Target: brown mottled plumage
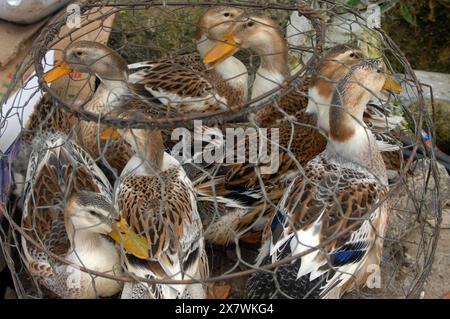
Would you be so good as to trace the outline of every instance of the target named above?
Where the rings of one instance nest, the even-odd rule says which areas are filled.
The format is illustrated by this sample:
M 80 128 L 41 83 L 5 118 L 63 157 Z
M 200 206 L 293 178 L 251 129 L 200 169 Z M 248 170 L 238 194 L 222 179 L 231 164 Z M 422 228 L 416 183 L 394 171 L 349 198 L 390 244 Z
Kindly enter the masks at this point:
M 103 236 L 111 231 L 111 223 L 118 215 L 110 202 L 112 189 L 108 181 L 92 159 L 84 150 L 64 135 L 57 133 L 38 135 L 33 141 L 35 149 L 31 154 L 24 193 L 24 207 L 22 221 L 22 227 L 26 234 L 43 246 L 45 250 L 64 258 L 78 266 L 82 265 L 90 269 L 117 275 L 121 274 L 119 256 L 113 244 Z M 110 296 L 117 293 L 121 288 L 121 284 L 115 281 L 98 277 L 95 281 L 95 288 L 90 275 L 63 264 L 29 242 L 23 236 L 22 243 L 27 267 L 31 274 L 37 278 L 39 282 L 59 296 L 65 298 L 94 298 L 100 296 Z
M 129 86 L 133 92 L 151 99 L 155 102 L 161 103 L 169 108 L 173 108 L 179 112 L 183 113 L 195 111 L 209 111 L 227 107 L 227 102 L 226 98 L 217 94 L 212 84 L 203 75 L 196 73 L 188 68 L 166 60 L 167 61 L 144 62 L 138 63 L 133 65 L 133 69 L 137 70 L 131 75 L 129 81 L 133 84 Z
M 298 88 L 285 95 L 276 103 L 260 111 L 254 116 L 258 127 L 279 129 L 280 165 L 276 173 L 260 175 L 261 183 L 257 172 L 259 168 L 257 164 L 247 163 L 226 164 L 221 174 L 216 174 L 213 181 L 208 179 L 196 186 L 203 196 L 218 196 L 233 199 L 236 189 L 240 192 L 247 190 L 260 193 L 261 199 L 253 200 L 249 206 L 237 208 L 246 211 L 235 214 L 235 208 L 229 208 L 228 212 L 237 217 L 232 221 L 233 227 L 224 227 L 222 236 L 213 236 L 219 240 L 218 244 L 227 244 L 238 233 L 247 228 L 260 217 L 266 218 L 274 214 L 275 208 L 283 193 L 280 189 L 285 187 L 290 175 L 325 149 L 326 141 L 325 132 L 320 133 L 317 127 L 316 116 L 305 113 L 308 102 L 308 88 L 311 82 L 307 80 Z M 235 41 L 240 47 L 253 49 L 259 54 L 263 62 L 257 73 L 267 77 L 253 85 L 253 91 L 261 94 L 275 86 L 276 81 L 283 81 L 276 77 L 281 73 L 285 81 L 289 72 L 287 64 L 286 43 L 278 27 L 271 19 L 259 16 L 249 16 L 234 24 L 230 29 Z M 318 74 L 312 81 L 312 85 L 328 86 L 330 91 L 334 89 L 335 84 L 345 73 L 351 65 L 357 62 L 361 55 L 357 49 L 347 46 L 338 46 L 329 51 L 319 65 Z M 268 81 L 269 86 L 263 81 L 273 76 L 272 82 Z M 261 193 L 261 189 L 267 194 L 266 199 Z M 228 213 L 223 213 L 223 218 L 227 218 Z M 267 50 L 274 53 L 268 55 Z M 211 224 L 212 229 L 218 228 Z M 265 34 L 261 40 L 261 33 Z M 209 211 L 205 215 L 212 215 Z
M 46 94 L 36 106 L 33 112 L 27 122 L 21 138 L 25 143 L 30 144 L 36 135 L 40 134 L 61 132 L 59 133 L 69 134 L 73 126 L 76 122 L 76 117 L 72 114 L 59 107 L 56 107 L 52 102 L 50 97 Z
M 139 260 L 128 254 L 126 260 L 127 270 L 143 277 L 159 279 L 196 279 L 200 280 L 208 275 L 208 267 L 202 233 L 202 225 L 197 209 L 193 186 L 178 162 L 163 150 L 163 141 L 160 133 L 134 129 L 121 132 L 136 152 L 122 172 L 116 196 L 121 215 L 128 223 L 132 230 L 146 238 L 150 246 L 149 256 L 148 260 Z M 183 285 L 148 285 L 141 283 L 127 283 L 122 294 L 122 298 L 163 298 L 205 298 L 205 291 L 201 284 Z
M 372 274 L 380 263 L 384 236 L 387 222 L 387 206 L 383 199 L 388 191 L 386 171 L 373 134 L 362 126 L 363 111 L 373 92 L 379 92 L 382 88 L 386 78 L 383 73 L 384 65 L 380 61 L 371 60 L 360 62 L 352 67 L 347 75 L 338 82 L 333 97 L 333 107 L 330 111 L 330 137 L 325 150 L 306 165 L 304 174 L 297 174 L 281 199 L 276 216 L 266 226 L 263 246 L 257 260 L 258 265 L 276 262 L 286 257 L 298 254 L 315 247 L 334 236 L 341 235 L 319 249 L 307 254 L 288 264 L 278 267 L 275 274 L 263 272 L 253 275 L 248 282 L 249 296 L 253 298 L 268 298 L 289 296 L 293 298 L 339 298 L 346 292 L 359 288 L 367 283 L 368 276 Z M 339 124 L 352 129 L 344 141 L 335 131 L 339 130 Z M 339 115 L 344 108 L 353 117 L 343 117 Z M 340 234 L 350 226 L 350 232 Z
M 82 72 L 94 73 L 103 81 L 89 103 L 85 106 L 85 110 L 95 113 L 105 113 L 120 105 L 132 96 L 152 102 L 156 109 L 162 109 L 158 104 L 169 108 L 166 115 L 173 111 L 177 112 L 204 111 L 240 104 L 246 100 L 247 94 L 247 73 L 243 64 L 233 58 L 223 62 L 223 66 L 227 71 L 223 74 L 220 68 L 206 71 L 201 59 L 195 54 L 190 54 L 177 57 L 173 59 L 163 59 L 156 61 L 137 63 L 129 66 L 131 70 L 137 71 L 128 78 L 128 67 L 119 54 L 98 43 L 86 41 L 82 41 L 71 44 L 64 52 L 63 58 L 72 68 Z M 83 145 L 95 159 L 104 154 L 107 162 L 120 173 L 131 154 L 129 146 L 122 140 L 110 142 L 107 148 L 104 141 L 98 142 L 98 136 L 104 130 L 104 126 L 99 127 L 96 123 L 82 121 L 79 137 Z M 237 8 L 215 8 L 206 11 L 199 20 L 199 31 L 197 32 L 199 49 L 205 50 L 214 43 L 215 39 L 221 37 L 228 27 L 227 22 L 231 21 L 243 11 Z M 237 73 L 234 69 L 237 64 L 237 72 L 244 68 L 245 72 Z M 164 115 L 159 110 L 158 115 Z M 228 78 L 229 71 L 233 71 Z

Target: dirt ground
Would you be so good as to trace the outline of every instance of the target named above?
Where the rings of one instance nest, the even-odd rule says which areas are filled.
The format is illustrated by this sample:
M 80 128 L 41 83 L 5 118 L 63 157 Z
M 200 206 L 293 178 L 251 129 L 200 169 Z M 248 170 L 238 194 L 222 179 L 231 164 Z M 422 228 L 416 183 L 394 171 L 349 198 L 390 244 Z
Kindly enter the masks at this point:
M 450 247 L 450 205 L 443 211 L 443 218 L 441 226 L 441 231 L 432 269 L 424 288 L 424 298 L 441 298 L 444 296 L 448 296 L 445 298 L 450 298 Z

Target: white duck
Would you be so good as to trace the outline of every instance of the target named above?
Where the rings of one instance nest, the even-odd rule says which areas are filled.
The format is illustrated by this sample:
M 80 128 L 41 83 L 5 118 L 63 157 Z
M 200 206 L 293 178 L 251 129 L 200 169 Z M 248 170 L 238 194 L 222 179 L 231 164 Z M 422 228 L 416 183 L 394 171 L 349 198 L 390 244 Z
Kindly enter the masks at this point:
M 42 245 L 43 249 L 35 246 L 23 235 L 22 246 L 26 265 L 31 274 L 43 285 L 62 298 L 91 298 L 112 296 L 122 290 L 122 282 L 111 279 L 92 275 L 79 269 L 80 266 L 112 276 L 122 276 L 119 254 L 113 242 L 108 236 L 119 230 L 119 215 L 111 202 L 112 189 L 107 179 L 86 151 L 62 133 L 47 133 L 43 135 L 38 135 L 33 141 L 34 149 L 31 154 L 24 191 L 24 207 L 21 226 L 27 236 Z M 130 240 L 125 243 L 125 247 L 130 251 L 136 252 L 133 246 L 137 237 L 133 236 L 122 221 L 120 228 L 128 233 Z M 74 265 L 67 265 L 54 258 L 50 253 L 56 254 Z

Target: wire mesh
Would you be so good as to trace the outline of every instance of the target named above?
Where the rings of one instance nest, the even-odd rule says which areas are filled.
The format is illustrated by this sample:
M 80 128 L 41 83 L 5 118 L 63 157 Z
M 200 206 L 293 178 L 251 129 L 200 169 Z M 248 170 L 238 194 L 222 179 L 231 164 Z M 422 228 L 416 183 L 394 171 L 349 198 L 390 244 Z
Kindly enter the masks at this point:
M 88 275 L 94 287 L 93 297 L 109 295 L 95 288 L 101 278 L 117 281 L 116 297 L 124 284 L 134 283 L 132 295 L 158 298 L 177 297 L 214 296 L 215 287 L 231 285 L 231 297 L 240 298 L 256 295 L 244 286 L 250 277 L 266 280 L 269 294 L 256 296 L 302 298 L 321 297 L 329 276 L 347 271 L 351 279 L 333 285 L 348 287 L 333 297 L 365 298 L 384 297 L 418 297 L 431 268 L 439 234 L 442 206 L 439 190 L 439 173 L 434 150 L 434 124 L 422 92 L 426 88 L 419 83 L 404 54 L 380 27 L 370 26 L 362 11 L 341 2 L 319 1 L 298 4 L 292 1 L 215 2 L 88 1 L 79 3 L 80 20 L 76 28 L 67 28 L 69 12 L 62 10 L 41 30 L 1 102 L 11 101 L 11 108 L 2 110 L 1 127 L 7 127 L 12 118 L 17 118 L 22 130 L 19 140 L 20 150 L 2 154 L 14 181 L 11 192 L 2 207 L 1 246 L 18 298 L 84 297 L 79 284 L 75 292 L 70 289 L 67 274 L 59 279 L 64 283 L 49 284 L 49 279 L 68 264 Z M 273 219 L 285 219 L 285 229 L 296 229 L 284 204 L 292 198 L 302 198 L 308 185 L 317 186 L 307 163 L 324 149 L 329 134 L 310 121 L 304 112 L 309 99 L 314 99 L 307 87 L 313 77 L 331 82 L 319 73 L 330 49 L 343 42 L 331 29 L 346 33 L 345 43 L 358 46 L 365 58 L 383 59 L 388 72 L 403 84 L 403 93 L 372 94 L 372 109 L 382 113 L 382 124 L 367 122 L 378 138 L 386 139 L 394 148 L 385 153 L 383 158 L 390 173 L 389 186 L 379 193 L 375 205 L 367 204 L 353 216 L 346 215 L 347 204 L 338 195 L 339 178 L 328 186 L 337 224 L 341 225 L 315 243 L 301 243 L 303 248 L 294 252 L 282 248 L 277 259 L 265 258 L 263 262 L 254 263 L 262 243 L 248 243 L 251 235 L 266 244 L 269 237 L 274 238 Z M 235 55 L 245 64 L 249 79 L 248 98 L 227 104 L 214 96 L 213 107 L 206 110 L 183 109 L 187 104 L 174 99 L 167 102 L 128 92 L 120 94 L 135 102 L 117 108 L 104 106 L 99 113 L 91 105 L 105 78 L 94 72 L 89 76 L 75 71 L 56 87 L 44 81 L 45 72 L 64 56 L 64 48 L 84 39 L 106 43 L 129 63 L 165 59 L 171 62 L 196 50 L 197 22 L 207 9 L 226 6 L 244 11 L 246 15 L 234 17 L 228 25 L 266 26 L 281 42 L 265 43 L 265 47 L 280 45 L 284 53 L 262 54 L 250 44 Z M 132 271 L 130 265 L 139 262 L 126 251 L 125 243 L 117 245 L 118 268 L 113 271 L 89 268 L 69 237 L 68 222 L 46 226 L 46 222 L 67 216 L 69 199 L 75 190 L 103 192 L 119 213 L 138 225 L 133 228 L 152 244 L 147 262 L 140 261 L 147 272 Z M 215 151 L 225 142 L 218 137 L 200 141 L 200 151 L 193 156 L 180 159 L 189 178 L 194 200 L 177 188 L 181 179 L 175 181 L 145 156 L 158 140 L 151 132 L 160 132 L 167 151 L 175 146 L 169 137 L 176 128 L 193 133 L 196 121 L 201 121 L 203 135 L 218 136 L 228 128 L 252 129 L 242 140 L 244 163 L 235 163 L 238 155 L 232 154 L 230 163 L 226 154 L 217 155 L 205 146 L 209 141 Z M 368 282 L 358 282 L 358 271 L 352 268 L 343 269 L 330 256 L 341 248 L 336 243 L 351 236 L 366 222 L 376 228 L 370 221 L 381 206 L 388 210 L 387 231 L 380 231 L 375 238 L 384 238 L 381 260 L 374 264 L 381 267 L 382 280 L 365 289 Z M 258 152 L 249 164 L 252 140 L 255 136 L 277 151 L 281 162 L 277 170 L 268 174 L 261 171 L 264 161 Z M 289 69 L 278 82 L 268 78 L 269 89 L 255 97 L 256 78 L 268 77 L 261 72 L 272 54 Z M 52 150 L 61 148 L 71 159 L 66 166 L 50 166 L 60 184 L 41 179 L 40 163 L 46 163 Z M 121 192 L 141 169 L 149 169 L 154 179 L 137 185 L 137 197 Z M 309 273 L 298 280 L 299 262 L 314 265 L 314 259 L 307 256 L 325 256 L 315 278 Z M 189 77 L 205 78 L 218 87 L 210 71 L 188 64 Z M 118 141 L 102 141 L 101 134 L 106 127 L 119 128 L 123 137 Z M 63 242 L 62 254 L 48 238 L 42 238 L 40 231 L 51 232 L 60 227 L 52 238 Z M 41 98 L 27 124 L 24 119 L 34 96 Z M 199 283 L 208 294 L 195 295 L 195 291 L 183 292 L 182 287 L 192 287 Z M 127 174 L 123 174 L 135 153 L 142 161 Z M 33 249 L 42 263 L 30 267 L 30 254 L 25 249 Z M 208 149 L 214 162 L 196 161 L 196 156 L 205 154 Z M 301 29 L 293 19 L 305 19 L 309 29 Z M 259 20 L 262 15 L 271 17 L 275 24 L 266 25 Z M 424 177 L 418 188 L 414 177 L 417 169 Z M 406 263 L 404 250 L 407 245 L 414 254 Z M 137 151 L 129 145 L 143 140 L 147 142 Z M 304 183 L 299 193 L 293 192 L 294 181 Z M 301 292 L 285 288 L 295 280 Z M 391 124 L 388 119 L 394 117 L 402 117 L 401 123 Z M 307 220 L 300 220 L 300 230 L 311 225 Z M 418 240 L 410 240 L 410 232 L 419 232 Z M 26 213 L 34 216 L 28 224 L 23 220 Z M 379 276 L 380 270 L 373 269 L 365 273 Z M 31 77 L 24 77 L 31 67 L 36 71 Z M 308 142 L 314 156 L 306 154 Z M 261 135 L 261 128 L 268 129 L 270 134 Z M 347 264 L 358 265 L 359 258 Z M 152 184 L 154 193 L 146 192 Z M 106 174 L 107 182 L 98 175 Z M 129 202 L 120 196 L 130 196 Z M 353 69 L 347 65 L 346 73 Z

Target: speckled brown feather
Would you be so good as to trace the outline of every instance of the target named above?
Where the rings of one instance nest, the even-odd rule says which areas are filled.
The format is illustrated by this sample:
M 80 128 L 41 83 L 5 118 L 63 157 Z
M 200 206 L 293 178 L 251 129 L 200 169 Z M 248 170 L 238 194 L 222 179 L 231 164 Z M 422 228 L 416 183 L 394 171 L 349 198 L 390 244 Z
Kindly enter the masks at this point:
M 84 190 L 98 192 L 100 191 L 98 184 L 89 168 L 81 164 L 78 160 L 80 156 L 89 162 L 88 155 L 80 148 L 68 140 L 66 146 L 48 150 L 46 159 L 42 157 L 47 150 L 41 148 L 39 157 L 32 155 L 30 167 L 31 180 L 27 184 L 24 192 L 26 196 L 25 201 L 25 211 L 22 226 L 29 236 L 38 242 L 42 243 L 47 250 L 60 256 L 64 256 L 68 251 L 70 243 L 67 237 L 64 221 L 64 209 L 67 200 L 71 194 Z M 38 275 L 47 276 L 53 275 L 53 271 L 47 262 L 47 256 L 30 244 L 29 253 L 35 259 L 30 261 L 30 269 Z M 79 154 L 74 157 L 73 152 Z M 90 164 L 95 165 L 91 160 Z M 42 159 L 46 161 L 41 163 Z
M 39 133 L 41 134 L 46 132 L 51 133 L 62 132 L 60 133 L 68 134 L 76 122 L 75 116 L 59 107 L 54 106 L 50 97 L 46 94 L 36 106 L 28 121 L 25 126 L 25 129 L 21 138 L 23 142 L 30 144 L 35 136 Z
M 279 129 L 279 143 L 280 147 L 279 158 L 279 167 L 275 173 L 271 174 L 259 174 L 263 183 L 262 186 L 257 174 L 258 168 L 256 164 L 250 163 L 225 164 L 226 172 L 224 178 L 215 178 L 215 189 L 210 188 L 204 189 L 204 185 L 201 184 L 196 187 L 202 190 L 202 194 L 209 194 L 212 196 L 220 196 L 227 197 L 236 189 L 244 189 L 259 190 L 263 187 L 268 196 L 254 202 L 248 214 L 241 218 L 235 231 L 238 232 L 243 229 L 245 229 L 260 216 L 269 217 L 274 215 L 276 206 L 283 195 L 283 190 L 287 187 L 285 177 L 290 173 L 297 172 L 299 168 L 298 165 L 304 166 L 312 159 L 323 151 L 326 145 L 326 138 L 318 132 L 315 126 L 315 116 L 306 114 L 303 109 L 297 112 L 296 117 L 299 124 L 291 123 L 287 119 L 280 120 L 271 126 Z M 288 149 L 292 154 L 287 153 L 283 148 Z M 270 141 L 270 133 L 268 138 Z M 206 184 L 210 185 L 210 181 Z
M 148 92 L 152 95 L 158 94 L 168 98 L 160 98 L 161 103 L 166 104 L 170 107 L 172 107 L 181 112 L 213 110 L 221 108 L 226 100 L 220 97 L 214 89 L 211 83 L 202 75 L 188 68 L 168 60 L 153 61 L 140 63 L 139 70 L 133 73 L 130 78 L 133 85 L 129 87 L 136 93 L 142 96 L 144 91 Z
M 323 156 L 313 161 L 305 167 L 305 178 L 297 178 L 291 190 L 289 198 L 284 210 L 292 213 L 291 223 L 298 230 L 310 227 L 311 223 L 316 220 L 326 207 L 325 217 L 321 233 L 322 238 L 329 238 L 355 223 L 362 224 L 365 216 L 373 210 L 375 204 L 380 202 L 387 191 L 387 187 L 379 185 L 373 177 L 362 172 L 343 169 L 330 162 Z M 328 245 L 330 249 L 341 245 L 349 239 L 350 233 L 339 238 Z M 322 193 L 324 188 L 331 188 L 327 194 Z M 372 182 L 368 181 L 372 178 Z
M 279 101 L 275 104 L 265 107 L 256 114 L 255 115 L 256 121 L 260 127 L 273 127 L 279 120 L 283 119 L 287 116 L 295 116 L 299 112 L 305 109 L 308 103 L 308 90 L 310 83 L 309 78 L 307 78 L 300 87 L 293 90 L 288 94 L 281 97 Z
M 277 268 L 281 290 L 293 298 L 303 298 L 312 295 L 323 298 L 340 298 L 344 293 L 364 286 L 372 272 L 368 266 L 377 265 L 381 262 L 381 255 L 387 220 L 387 207 L 384 200 L 389 188 L 380 184 L 376 177 L 361 167 L 343 164 L 342 159 L 329 157 L 324 152 L 305 166 L 305 175 L 295 179 L 281 203 L 275 220 L 271 220 L 266 226 L 263 237 L 263 246 L 270 250 L 263 249 L 264 253 L 259 259 L 266 258 L 264 263 L 277 261 L 283 258 L 299 252 L 295 246 L 296 236 L 304 236 L 297 239 L 307 247 L 316 245 L 339 234 L 338 236 L 309 259 L 307 255 L 294 262 Z M 253 298 L 260 298 L 268 294 L 278 294 L 272 278 L 259 273 L 251 277 L 248 283 L 249 295 Z M 357 259 L 335 260 L 337 252 L 354 252 L 361 254 Z M 352 277 L 339 277 L 341 273 L 346 274 L 351 271 Z M 318 243 L 310 242 L 314 236 L 318 236 Z M 322 279 L 317 280 L 310 276 L 319 274 Z M 299 277 L 300 266 L 304 267 L 302 277 Z M 350 227 L 351 231 L 343 234 L 339 233 Z M 305 235 L 301 235 L 300 231 L 305 231 Z M 285 243 L 278 247 L 277 243 Z
M 143 235 L 153 247 L 150 253 L 150 259 L 157 259 L 162 258 L 166 254 L 172 255 L 181 253 L 188 254 L 190 250 L 184 251 L 181 249 L 180 245 L 185 235 L 185 225 L 195 223 L 192 218 L 192 207 L 190 193 L 185 184 L 180 181 L 178 169 L 171 169 L 161 172 L 157 177 L 149 176 L 133 176 L 125 177 L 123 181 L 120 185 L 118 196 L 118 204 L 123 217 L 127 220 L 134 231 Z

